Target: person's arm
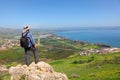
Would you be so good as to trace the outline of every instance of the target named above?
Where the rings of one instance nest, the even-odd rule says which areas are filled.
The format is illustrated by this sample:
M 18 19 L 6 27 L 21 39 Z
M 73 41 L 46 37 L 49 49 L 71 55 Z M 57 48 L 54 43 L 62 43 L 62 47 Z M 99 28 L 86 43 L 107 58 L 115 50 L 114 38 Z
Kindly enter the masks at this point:
M 31 33 L 29 33 L 30 38 L 32 45 L 36 48 L 35 42 L 33 37 Z

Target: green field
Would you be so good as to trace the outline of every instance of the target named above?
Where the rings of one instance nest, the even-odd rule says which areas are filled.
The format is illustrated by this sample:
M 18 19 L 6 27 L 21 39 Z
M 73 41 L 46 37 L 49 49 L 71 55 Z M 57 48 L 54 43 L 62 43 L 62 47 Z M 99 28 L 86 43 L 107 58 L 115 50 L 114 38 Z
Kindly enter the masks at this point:
M 84 45 L 72 42 L 73 41 L 65 40 L 56 40 L 48 38 L 49 39 L 42 39 L 41 42 L 41 46 L 38 46 L 37 48 L 39 55 L 39 61 L 44 61 L 48 63 L 53 66 L 54 70 L 60 72 L 64 73 L 68 76 L 69 80 L 120 80 L 120 53 L 100 54 L 93 54 L 86 56 L 80 56 L 79 53 L 80 52 L 85 49 L 94 49 L 99 48 L 98 46 L 90 44 L 84 44 Z M 18 65 L 19 64 L 25 64 L 25 58 L 24 51 L 22 48 L 18 47 L 14 47 L 8 50 L 0 51 L 0 65 L 6 65 L 9 69 L 9 67 Z M 10 76 L 8 73 L 4 73 L 6 74 L 0 74 L 0 80 L 9 80 Z M 34 61 L 33 54 L 31 54 L 31 62 Z
M 66 73 L 70 80 L 120 80 L 120 53 L 112 53 L 114 54 L 101 55 L 97 55 L 83 56 L 79 56 L 69 57 L 65 59 L 60 60 L 56 60 L 49 63 L 54 67 L 55 71 Z

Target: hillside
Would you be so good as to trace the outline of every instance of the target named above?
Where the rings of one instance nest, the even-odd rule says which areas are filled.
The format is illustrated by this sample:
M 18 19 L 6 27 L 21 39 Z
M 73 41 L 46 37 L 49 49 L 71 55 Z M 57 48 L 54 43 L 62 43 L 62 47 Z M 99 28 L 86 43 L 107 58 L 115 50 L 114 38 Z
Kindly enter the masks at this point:
M 44 61 L 52 65 L 55 70 L 56 71 L 64 73 L 68 76 L 69 80 L 118 80 L 120 79 L 119 74 L 120 76 L 120 53 L 118 52 L 104 52 L 104 48 L 103 48 L 100 46 L 93 44 L 89 44 L 84 42 L 78 41 L 74 41 L 60 37 L 52 36 L 41 39 L 41 43 L 39 47 L 38 45 L 37 48 L 39 55 L 39 61 Z M 15 66 L 19 64 L 25 64 L 24 50 L 22 48 L 18 47 L 14 47 L 7 50 L 0 51 L 0 65 L 4 65 L 3 64 L 8 68 L 12 66 Z M 0 78 L 6 80 L 6 76 L 8 79 L 10 76 L 8 73 L 4 74 L 3 72 L 0 76 L 2 77 Z M 31 54 L 31 63 L 33 60 L 33 54 Z M 99 52 L 100 51 L 102 52 Z M 84 55 L 81 55 L 82 54 Z
M 86 56 L 81 56 L 77 55 L 71 56 L 65 59 L 57 60 L 50 62 L 50 63 L 56 71 L 60 71 L 66 73 L 69 78 L 69 80 L 120 80 L 120 53 L 114 53 L 112 54 L 103 54 L 101 55 L 97 54 Z
M 75 53 L 79 53 L 79 52 L 84 50 L 95 49 L 99 48 L 99 46 L 91 44 L 86 44 L 88 43 L 74 41 L 58 37 L 54 36 L 51 36 L 47 38 L 44 38 L 40 40 L 41 42 L 40 46 L 37 46 L 37 48 L 39 55 L 40 60 L 46 59 L 47 61 L 47 59 L 50 60 L 48 59 L 55 60 L 65 58 L 71 56 L 69 55 L 73 55 Z M 8 48 L 10 49 L 0 51 L 0 62 L 1 62 L 0 64 L 6 64 L 8 65 L 14 62 L 15 60 L 15 64 L 17 61 L 17 63 L 21 62 L 19 63 L 23 62 L 22 63 L 24 62 L 24 50 L 20 47 L 14 47 L 12 48 Z

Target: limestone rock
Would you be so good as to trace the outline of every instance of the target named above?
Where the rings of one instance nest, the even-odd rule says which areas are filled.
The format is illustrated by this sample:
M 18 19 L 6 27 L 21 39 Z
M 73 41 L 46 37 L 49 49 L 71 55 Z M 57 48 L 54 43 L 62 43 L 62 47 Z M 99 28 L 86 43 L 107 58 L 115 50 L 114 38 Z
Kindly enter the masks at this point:
M 67 76 L 63 73 L 55 72 L 52 67 L 52 66 L 44 62 L 38 62 L 36 65 L 33 61 L 29 66 L 23 65 L 19 65 L 15 67 L 10 67 L 9 69 L 9 73 L 11 76 L 11 80 L 21 80 L 19 79 L 23 76 L 25 76 L 25 80 L 68 80 Z
M 9 71 L 8 70 L 6 66 L 5 65 L 1 65 L 0 68 L 0 73 L 4 73 Z

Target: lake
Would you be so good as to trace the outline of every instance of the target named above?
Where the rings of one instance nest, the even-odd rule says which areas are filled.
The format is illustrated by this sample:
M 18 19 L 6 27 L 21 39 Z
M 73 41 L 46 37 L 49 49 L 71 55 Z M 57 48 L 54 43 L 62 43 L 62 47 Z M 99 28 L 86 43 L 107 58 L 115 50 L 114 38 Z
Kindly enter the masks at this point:
M 107 29 L 109 30 L 105 29 L 106 30 L 100 29 L 84 29 L 86 30 L 82 29 L 83 30 L 70 30 L 58 32 L 53 33 L 55 34 L 59 36 L 60 36 L 73 40 L 78 40 L 87 42 L 92 43 L 98 43 L 105 44 L 109 45 L 113 47 L 119 47 L 120 49 L 120 29 L 115 29 L 111 30 L 113 29 Z

